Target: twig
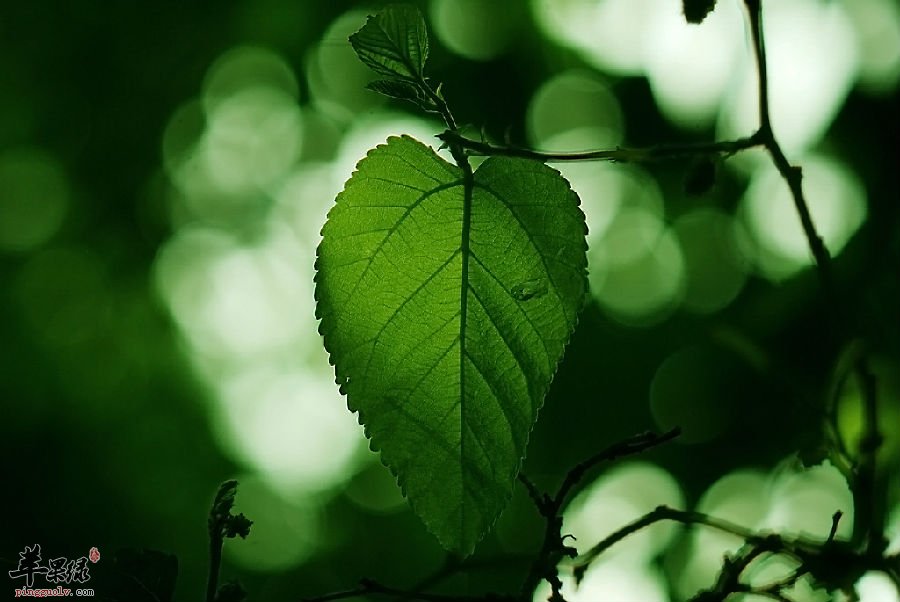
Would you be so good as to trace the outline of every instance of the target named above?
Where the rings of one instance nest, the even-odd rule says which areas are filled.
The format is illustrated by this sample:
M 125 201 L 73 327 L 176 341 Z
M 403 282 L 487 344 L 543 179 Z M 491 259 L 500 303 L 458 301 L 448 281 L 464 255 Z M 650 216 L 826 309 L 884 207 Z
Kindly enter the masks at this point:
M 563 600 L 561 593 L 562 582 L 559 578 L 556 567 L 561 559 L 565 557 L 575 558 L 578 550 L 565 544 L 566 536 L 562 534 L 562 511 L 572 490 L 584 477 L 587 472 L 599 464 L 626 456 L 640 453 L 672 440 L 680 434 L 680 430 L 676 428 L 660 435 L 650 432 L 639 434 L 612 445 L 578 464 L 569 471 L 553 497 L 539 491 L 527 477 L 520 475 L 520 480 L 526 487 L 539 512 L 545 519 L 545 531 L 542 545 L 523 583 L 520 594 L 521 600 L 527 600 L 542 579 L 546 579 L 551 585 L 551 601 L 558 602 Z
M 241 513 L 235 515 L 230 512 L 234 506 L 238 483 L 234 480 L 228 480 L 221 484 L 214 499 L 208 518 L 208 525 L 210 561 L 208 575 L 206 597 L 206 602 L 216 602 L 220 590 L 218 584 L 224 539 L 239 536 L 244 539 L 249 534 L 252 522 Z M 222 587 L 241 588 L 237 583 L 231 583 Z
M 832 517 L 832 524 L 826 542 L 833 542 L 835 539 L 841 518 L 843 517 L 843 511 L 837 510 Z
M 506 156 L 530 159 L 546 162 L 601 161 L 627 163 L 644 163 L 702 155 L 720 155 L 729 156 L 741 151 L 757 146 L 761 146 L 763 142 L 758 133 L 751 136 L 734 140 L 691 144 L 660 145 L 646 148 L 621 148 L 572 152 L 545 152 L 520 147 L 496 145 L 465 137 L 456 130 L 449 129 L 436 136 L 451 147 L 455 145 L 465 150 L 466 154 L 476 156 Z
M 794 587 L 799 579 L 808 573 L 804 569 L 798 568 L 785 578 L 770 584 L 762 587 L 752 588 L 748 589 L 748 593 L 752 593 L 764 596 L 772 597 L 774 599 L 782 601 L 792 602 L 783 591 Z
M 767 150 L 776 168 L 788 186 L 806 238 L 822 288 L 833 316 L 838 314 L 837 297 L 831 271 L 831 258 L 823 240 L 816 230 L 803 190 L 801 169 L 789 162 L 774 134 L 770 116 L 767 65 L 762 20 L 761 0 L 745 0 L 758 73 L 759 127 L 757 138 Z M 876 472 L 877 452 L 883 440 L 879 425 L 875 379 L 868 367 L 864 353 L 856 361 L 855 370 L 862 392 L 864 423 L 864 433 L 860 445 L 859 462 L 850 486 L 854 497 L 855 514 L 853 542 L 879 555 L 884 547 L 883 527 L 884 523 L 883 509 L 877 493 L 880 489 Z
M 822 238 L 817 233 L 802 189 L 802 172 L 800 168 L 790 164 L 775 136 L 772 127 L 769 106 L 768 73 L 763 32 L 761 24 L 762 15 L 761 0 L 744 0 L 748 10 L 749 23 L 758 73 L 758 94 L 760 127 L 757 133 L 760 141 L 770 155 L 775 166 L 789 187 L 805 235 L 823 286 L 832 300 L 833 285 L 830 270 L 830 256 Z
M 568 495 L 572 490 L 583 478 L 588 471 L 599 464 L 615 460 L 626 456 L 639 454 L 652 448 L 673 440 L 679 436 L 682 431 L 677 427 L 662 434 L 658 434 L 651 432 L 642 433 L 610 446 L 580 463 L 570 470 L 554 497 L 553 502 L 557 511 L 561 509 L 565 502 Z
M 745 541 L 744 545 L 732 556 L 725 556 L 721 570 L 713 587 L 709 590 L 699 593 L 692 598 L 692 602 L 705 602 L 709 600 L 725 600 L 731 593 L 748 592 L 752 589 L 740 581 L 741 575 L 755 560 L 764 554 L 779 551 L 781 546 L 781 540 L 777 535 Z M 780 594 L 781 583 L 778 583 L 769 588 L 761 589 L 754 593 L 760 592 L 764 594 L 767 592 Z
M 746 540 L 753 540 L 759 538 L 754 532 L 742 526 L 698 512 L 678 510 L 667 506 L 661 505 L 633 522 L 626 525 L 603 539 L 581 557 L 574 570 L 576 579 L 580 580 L 589 566 L 597 557 L 616 544 L 643 529 L 660 521 L 669 520 L 687 524 L 701 524 Z
M 525 488 L 529 496 L 539 512 L 543 515 L 544 511 L 543 509 L 548 502 L 548 498 L 545 494 L 541 493 L 534 483 L 523 473 L 520 472 L 517 478 L 519 481 Z
M 214 602 L 218 587 L 219 574 L 222 556 L 221 557 L 223 540 L 221 538 L 211 537 L 209 550 L 210 558 L 210 564 L 208 572 L 206 598 L 206 602 Z
M 209 563 L 206 596 L 206 602 L 215 602 L 218 586 L 219 575 L 222 557 L 222 549 L 224 542 L 224 533 L 223 524 L 230 510 L 236 488 L 236 481 L 226 481 L 220 485 L 211 508 L 208 520 L 209 550 Z
M 830 590 L 849 591 L 867 571 L 881 571 L 891 579 L 900 592 L 899 572 L 900 556 L 883 556 L 883 551 L 858 550 L 851 541 L 836 540 L 835 536 L 842 512 L 835 512 L 829 534 L 824 541 L 814 540 L 804 537 L 791 537 L 774 533 L 758 533 L 733 523 L 698 512 L 677 510 L 666 506 L 659 507 L 606 537 L 580 558 L 574 568 L 574 577 L 580 581 L 593 561 L 615 544 L 651 525 L 664 520 L 671 520 L 687 525 L 703 525 L 743 539 L 744 545 L 735 557 L 727 558 L 715 586 L 693 598 L 695 602 L 721 601 L 730 592 L 758 593 L 772 597 L 776 594 L 784 597 L 782 590 L 790 588 L 801 576 L 808 575 Z M 766 552 L 789 556 L 799 563 L 798 568 L 786 578 L 763 587 L 752 589 L 739 582 L 740 573 L 757 557 Z

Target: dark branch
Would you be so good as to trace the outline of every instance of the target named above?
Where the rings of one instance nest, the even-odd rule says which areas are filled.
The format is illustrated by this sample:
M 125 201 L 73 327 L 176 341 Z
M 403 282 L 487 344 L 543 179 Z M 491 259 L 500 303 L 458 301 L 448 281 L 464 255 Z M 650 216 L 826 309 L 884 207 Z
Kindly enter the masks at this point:
M 547 496 L 539 491 L 535 484 L 523 473 L 519 473 L 518 478 L 519 482 L 524 486 L 529 496 L 537 509 L 542 516 L 545 514 L 544 508 L 548 502 Z
M 776 138 L 772 129 L 769 106 L 768 74 L 763 31 L 761 23 L 762 13 L 760 0 L 744 0 L 748 10 L 749 23 L 758 72 L 758 90 L 760 127 L 758 133 L 759 140 L 769 153 L 778 171 L 788 185 L 823 286 L 831 299 L 833 287 L 830 271 L 830 257 L 823 240 L 816 231 L 808 205 L 805 199 L 802 186 L 802 173 L 799 167 L 791 165 Z
M 838 315 L 837 297 L 831 271 L 831 258 L 823 240 L 816 230 L 803 190 L 801 168 L 791 165 L 776 138 L 772 127 L 769 106 L 767 65 L 762 20 L 761 0 L 744 0 L 747 9 L 758 74 L 760 128 L 757 134 L 759 140 L 769 153 L 776 168 L 788 186 L 814 262 L 824 294 L 834 317 Z M 884 512 L 878 495 L 880 488 L 876 473 L 876 454 L 883 440 L 879 428 L 876 390 L 874 377 L 869 369 L 864 354 L 856 361 L 855 372 L 862 388 L 864 432 L 860 447 L 858 466 L 850 484 L 856 509 L 853 536 L 853 541 L 859 545 L 866 545 L 869 551 L 880 553 L 884 546 L 883 539 Z
M 840 521 L 843 516 L 843 512 L 839 510 L 833 514 L 832 519 L 832 524 L 826 541 L 830 542 L 834 541 L 836 536 Z
M 455 145 L 465 150 L 468 155 L 479 156 L 505 156 L 531 159 L 546 162 L 607 161 L 625 163 L 646 163 L 687 157 L 706 156 L 728 156 L 753 147 L 762 145 L 762 141 L 758 134 L 736 140 L 690 144 L 661 145 L 645 148 L 621 148 L 575 152 L 543 152 L 525 148 L 495 145 L 465 137 L 455 130 L 448 130 L 436 136 L 451 147 Z
M 542 579 L 546 579 L 551 585 L 551 601 L 558 602 L 563 600 L 561 593 L 562 584 L 556 568 L 560 560 L 566 557 L 573 558 L 577 557 L 577 550 L 565 544 L 566 536 L 562 532 L 562 511 L 571 492 L 591 469 L 602 463 L 643 452 L 673 439 L 681 433 L 677 428 L 660 435 L 650 432 L 637 435 L 612 445 L 577 465 L 569 471 L 553 498 L 539 491 L 527 477 L 520 475 L 520 480 L 527 489 L 539 512 L 546 519 L 545 530 L 542 546 L 533 563 L 520 592 L 520 598 L 526 601 Z
M 746 540 L 752 540 L 758 537 L 755 533 L 742 526 L 698 512 L 677 510 L 667 506 L 659 506 L 652 511 L 614 532 L 602 540 L 581 557 L 575 568 L 575 577 L 579 580 L 583 577 L 584 573 L 593 561 L 611 547 L 637 532 L 658 522 L 668 520 L 679 522 L 683 524 L 701 524 Z
M 580 463 L 570 470 L 553 499 L 554 506 L 557 512 L 562 509 L 570 492 L 584 477 L 587 472 L 599 464 L 609 462 L 627 456 L 639 454 L 676 438 L 680 435 L 680 428 L 675 428 L 662 434 L 650 432 L 639 434 L 611 446 Z
M 733 556 L 726 555 L 721 569 L 715 583 L 711 589 L 699 593 L 692 598 L 692 602 L 705 602 L 715 600 L 724 600 L 732 593 L 747 592 L 752 591 L 750 587 L 741 582 L 741 575 L 756 559 L 769 552 L 778 552 L 781 545 L 780 540 L 776 535 L 752 541 L 748 540 Z M 770 587 L 758 590 L 754 594 L 768 591 L 774 593 L 779 592 L 783 584 L 777 583 Z

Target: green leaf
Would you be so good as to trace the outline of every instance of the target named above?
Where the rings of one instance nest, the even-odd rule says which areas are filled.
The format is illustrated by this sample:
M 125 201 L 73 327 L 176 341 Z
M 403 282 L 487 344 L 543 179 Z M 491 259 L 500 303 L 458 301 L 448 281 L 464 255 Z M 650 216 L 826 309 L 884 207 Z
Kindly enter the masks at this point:
M 382 76 L 414 82 L 424 82 L 424 69 L 428 54 L 428 39 L 425 21 L 417 8 L 407 5 L 390 5 L 374 16 L 370 16 L 364 26 L 349 38 L 350 42 L 360 59 L 368 66 Z
M 467 186 L 463 172 L 414 139 L 393 137 L 363 158 L 330 212 L 318 251 L 316 282 L 317 314 L 338 382 L 386 465 L 393 471 L 416 513 L 447 549 L 467 555 L 490 528 L 508 502 L 534 422 L 577 319 L 586 290 L 586 229 L 578 198 L 558 172 L 538 162 L 500 157 L 486 159 Z

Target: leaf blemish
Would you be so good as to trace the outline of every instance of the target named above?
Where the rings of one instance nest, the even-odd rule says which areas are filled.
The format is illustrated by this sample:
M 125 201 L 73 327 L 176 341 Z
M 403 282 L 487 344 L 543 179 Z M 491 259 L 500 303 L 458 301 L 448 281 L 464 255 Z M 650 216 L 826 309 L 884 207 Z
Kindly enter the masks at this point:
M 537 278 L 523 282 L 512 287 L 510 291 L 511 296 L 519 301 L 526 301 L 531 299 L 540 297 L 547 293 L 548 290 L 547 281 L 541 278 Z

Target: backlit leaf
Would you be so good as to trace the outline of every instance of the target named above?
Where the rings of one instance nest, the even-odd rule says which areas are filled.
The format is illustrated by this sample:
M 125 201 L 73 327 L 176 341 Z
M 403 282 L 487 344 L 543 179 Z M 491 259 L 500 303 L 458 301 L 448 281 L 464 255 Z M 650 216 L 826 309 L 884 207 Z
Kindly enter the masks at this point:
M 382 76 L 415 82 L 424 82 L 424 69 L 428 54 L 428 40 L 426 24 L 418 9 L 408 5 L 391 5 L 380 11 L 377 15 L 369 17 L 365 25 L 350 37 L 350 42 L 362 62 Z
M 317 314 L 338 382 L 382 458 L 393 471 L 416 513 L 447 549 L 468 555 L 508 503 L 533 424 L 574 326 L 585 295 L 585 225 L 578 198 L 558 172 L 536 161 L 498 157 L 487 159 L 475 173 L 472 185 L 466 185 L 463 172 L 414 139 L 393 137 L 363 158 L 330 212 L 318 252 L 316 282 Z

